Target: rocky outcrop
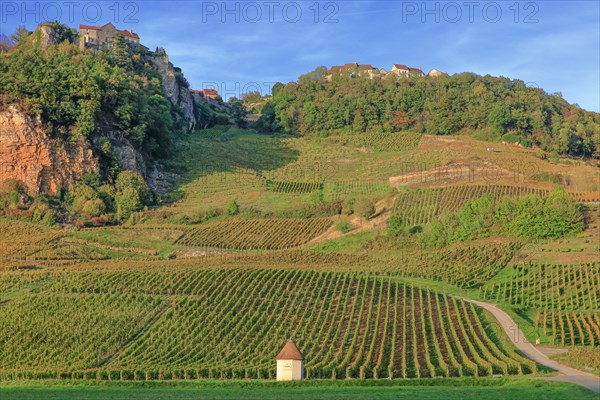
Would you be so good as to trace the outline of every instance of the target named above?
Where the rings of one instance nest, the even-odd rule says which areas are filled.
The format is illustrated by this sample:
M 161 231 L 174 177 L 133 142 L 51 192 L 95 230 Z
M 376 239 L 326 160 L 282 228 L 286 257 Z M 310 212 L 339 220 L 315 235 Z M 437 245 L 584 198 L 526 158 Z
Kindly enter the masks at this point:
M 48 25 L 40 25 L 38 28 L 39 36 L 42 46 L 49 46 L 57 43 L 58 39 L 58 34 L 52 26 Z
M 32 117 L 28 115 L 15 104 L 0 109 L 0 182 L 9 179 L 16 179 L 21 181 L 28 193 L 34 194 L 41 192 L 55 194 L 59 186 L 71 189 L 83 173 L 99 172 L 99 162 L 87 141 L 82 140 L 74 146 L 67 145 L 60 138 L 51 138 L 42 123 L 39 117 Z
M 81 138 L 77 144 L 70 144 L 63 138 L 51 136 L 40 117 L 29 115 L 15 103 L 10 105 L 5 101 L 0 101 L 0 182 L 9 179 L 16 179 L 22 182 L 25 190 L 31 194 L 44 192 L 54 196 L 60 186 L 70 191 L 84 173 L 98 173 L 103 176 L 107 176 L 106 155 L 102 149 L 102 139 L 107 138 L 120 165 L 123 169 L 135 171 L 147 179 L 150 185 L 159 191 L 167 190 L 171 177 L 161 171 L 160 167 L 152 157 L 114 128 L 112 122 L 100 115 L 96 123 L 96 131 L 88 138 Z M 194 100 L 184 81 L 181 71 L 174 67 L 165 52 L 161 51 L 146 54 L 161 77 L 164 94 L 181 112 L 175 115 L 190 132 L 194 129 L 197 123 L 194 111 Z M 41 42 L 44 46 L 50 46 L 62 40 L 60 28 L 51 23 L 39 25 L 34 39 Z
M 438 77 L 442 76 L 447 75 L 447 74 L 436 69 L 432 69 L 428 74 L 428 76 L 433 77 Z
M 170 99 L 173 105 L 179 107 L 182 111 L 187 124 L 188 131 L 192 131 L 197 123 L 194 113 L 194 101 L 189 90 L 178 81 L 178 73 L 173 65 L 169 60 L 168 56 L 163 49 L 158 49 L 158 51 L 152 55 L 152 61 L 157 71 L 161 76 L 162 85 L 165 96 Z

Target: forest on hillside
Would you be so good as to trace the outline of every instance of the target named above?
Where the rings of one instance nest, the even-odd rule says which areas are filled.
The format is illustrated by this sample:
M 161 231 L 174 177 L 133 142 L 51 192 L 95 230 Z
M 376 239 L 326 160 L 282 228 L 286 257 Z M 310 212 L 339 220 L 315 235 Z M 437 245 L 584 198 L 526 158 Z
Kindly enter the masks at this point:
M 559 94 L 549 94 L 540 88 L 528 87 L 522 80 L 512 80 L 504 77 L 480 76 L 473 73 L 463 73 L 450 76 L 405 78 L 389 75 L 382 80 L 348 74 L 335 74 L 329 82 L 325 80 L 326 69 L 321 67 L 300 77 L 297 82 L 274 84 L 272 101 L 265 105 L 259 126 L 262 130 L 325 136 L 333 133 L 350 134 L 370 131 L 395 132 L 407 130 L 439 135 L 474 134 L 485 140 L 499 140 L 519 143 L 525 146 L 537 146 L 547 151 L 566 156 L 600 158 L 600 114 L 586 111 L 565 101 Z

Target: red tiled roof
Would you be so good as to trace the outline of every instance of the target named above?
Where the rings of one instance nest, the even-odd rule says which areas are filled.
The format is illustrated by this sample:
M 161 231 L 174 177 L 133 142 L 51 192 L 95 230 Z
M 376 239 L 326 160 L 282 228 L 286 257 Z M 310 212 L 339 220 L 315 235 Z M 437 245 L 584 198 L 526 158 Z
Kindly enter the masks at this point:
M 204 89 L 203 91 L 204 95 L 212 95 L 216 96 L 218 95 L 218 91 L 214 89 Z
M 289 339 L 285 345 L 276 358 L 278 360 L 304 360 L 303 354 L 301 353 L 292 339 Z
M 421 69 L 417 68 L 408 67 L 410 68 L 408 69 L 412 72 L 424 73 L 423 72 Z
M 349 70 L 351 68 L 357 68 L 357 66 L 360 70 L 362 66 L 360 66 L 356 63 L 348 63 L 342 66 L 332 66 L 328 71 L 329 74 L 332 74 L 334 72 L 341 72 Z M 364 65 L 367 66 L 371 66 L 369 65 Z
M 112 23 L 108 23 L 100 27 L 99 26 L 81 25 L 80 26 L 80 30 L 101 30 L 105 27 L 111 24 Z M 127 30 L 118 30 L 116 31 L 126 36 L 139 39 L 139 35 L 131 31 Z
M 85 25 L 80 25 L 80 30 L 84 30 L 82 29 L 89 30 L 100 30 L 103 28 L 101 27 Z
M 368 64 L 364 65 L 360 65 L 359 68 L 358 66 L 359 70 L 371 70 L 375 68 L 372 65 Z
M 131 31 L 125 30 L 116 30 L 120 33 L 126 36 L 139 39 L 139 35 Z
M 394 67 L 397 69 L 406 70 L 410 70 L 410 68 L 405 65 L 401 64 L 393 64 L 393 68 Z

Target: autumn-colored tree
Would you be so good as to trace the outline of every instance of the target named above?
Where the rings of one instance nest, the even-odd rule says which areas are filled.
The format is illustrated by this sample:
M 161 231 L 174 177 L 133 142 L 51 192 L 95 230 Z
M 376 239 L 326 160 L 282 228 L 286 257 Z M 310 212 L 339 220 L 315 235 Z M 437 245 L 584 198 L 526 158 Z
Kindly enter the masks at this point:
M 393 115 L 392 124 L 394 131 L 400 131 L 405 129 L 409 126 L 411 122 L 410 118 L 406 112 L 400 110 L 396 110 Z

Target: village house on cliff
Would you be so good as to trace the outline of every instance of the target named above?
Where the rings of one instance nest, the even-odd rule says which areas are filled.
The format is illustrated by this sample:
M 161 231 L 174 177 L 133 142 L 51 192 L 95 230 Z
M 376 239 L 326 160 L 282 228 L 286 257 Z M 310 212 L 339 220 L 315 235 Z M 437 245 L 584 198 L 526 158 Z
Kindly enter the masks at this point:
M 140 42 L 140 38 L 138 34 L 128 30 L 118 30 L 112 23 L 108 23 L 102 26 L 80 25 L 80 48 L 84 48 L 89 47 L 97 49 L 105 47 L 110 47 L 117 37 L 122 36 L 129 43 L 135 47 L 141 46 Z
M 353 77 L 358 76 L 366 76 L 371 79 L 380 78 L 384 78 L 391 74 L 406 78 L 413 77 L 424 77 L 425 75 L 423 71 L 419 68 L 408 67 L 408 66 L 401 64 L 393 64 L 389 73 L 385 69 L 381 69 L 374 67 L 370 64 L 365 64 L 363 65 L 356 63 L 351 63 L 340 66 L 332 66 L 324 77 L 325 81 L 331 81 L 334 74 L 348 74 Z

